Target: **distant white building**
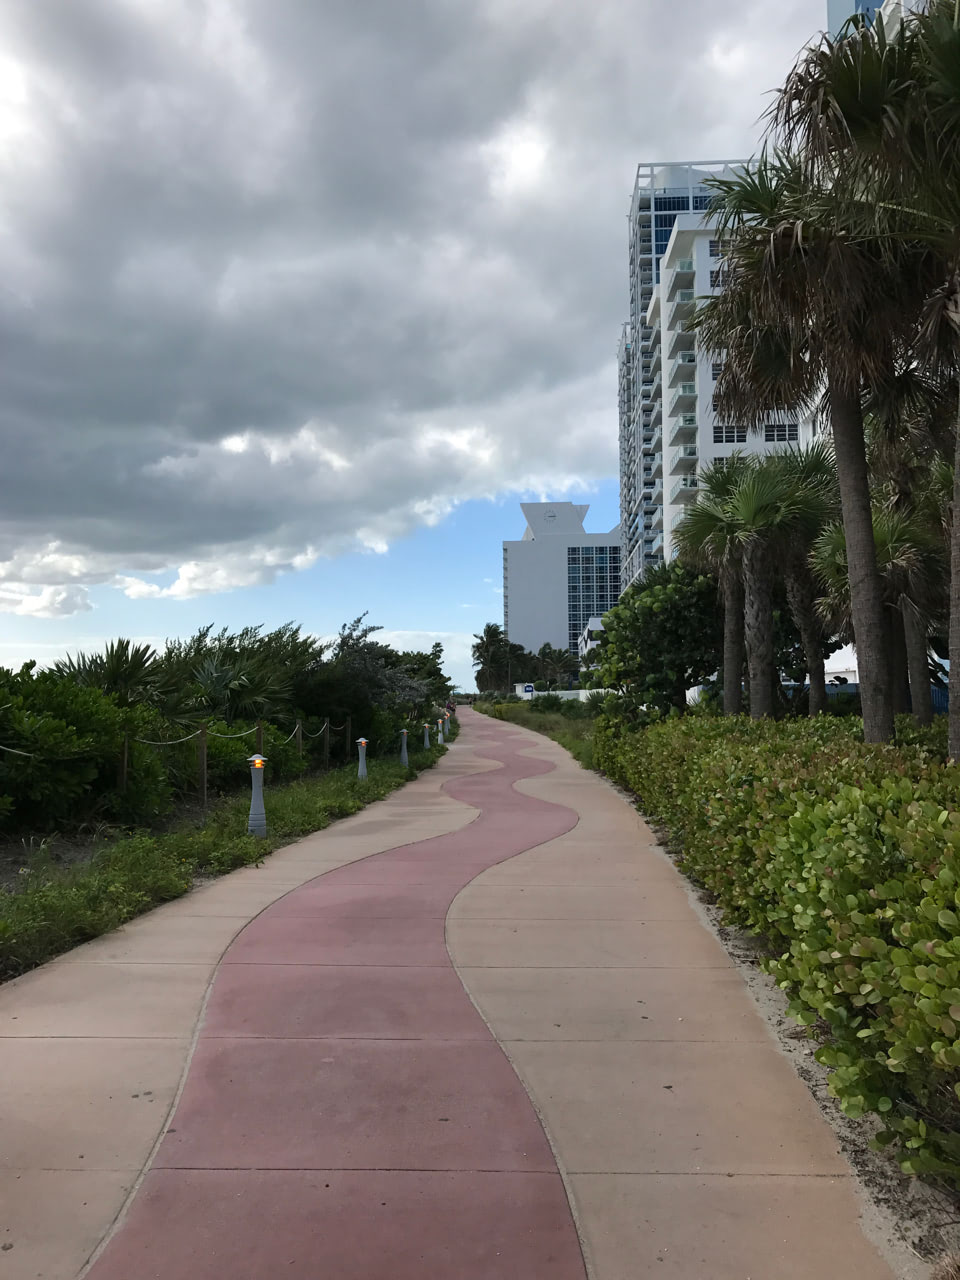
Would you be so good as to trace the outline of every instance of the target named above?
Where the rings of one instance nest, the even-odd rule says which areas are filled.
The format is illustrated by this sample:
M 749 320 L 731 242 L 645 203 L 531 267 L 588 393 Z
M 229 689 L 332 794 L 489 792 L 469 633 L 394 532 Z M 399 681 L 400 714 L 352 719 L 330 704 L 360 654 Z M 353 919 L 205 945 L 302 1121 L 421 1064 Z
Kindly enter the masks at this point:
M 883 4 L 868 0 L 828 0 L 828 27 L 830 34 L 836 36 L 848 19 L 856 13 L 863 13 L 871 23 L 880 15 L 888 37 L 895 34 L 901 21 L 908 13 L 921 7 L 922 0 L 883 0 Z
M 600 641 L 594 638 L 594 633 L 604 630 L 602 623 L 602 616 L 592 616 L 588 621 L 578 640 L 578 653 L 582 667 L 588 665 L 588 654 L 599 646 Z
M 561 502 L 520 504 L 527 524 L 522 540 L 503 542 L 504 631 L 510 641 L 536 653 L 545 643 L 577 653 L 580 636 L 590 620 L 600 617 L 617 602 L 620 592 L 620 526 L 607 533 L 585 533 L 583 523 L 590 506 Z

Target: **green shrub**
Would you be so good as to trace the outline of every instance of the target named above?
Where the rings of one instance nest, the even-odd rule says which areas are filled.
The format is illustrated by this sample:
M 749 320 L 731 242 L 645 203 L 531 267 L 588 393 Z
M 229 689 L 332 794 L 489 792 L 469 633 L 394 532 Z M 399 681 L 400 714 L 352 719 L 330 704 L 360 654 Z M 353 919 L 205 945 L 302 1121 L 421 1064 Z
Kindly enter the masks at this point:
M 562 709 L 566 700 L 562 698 L 556 693 L 548 693 L 540 694 L 531 699 L 529 705 L 532 711 L 537 712 L 560 712 Z
M 603 718 L 594 737 L 599 767 L 639 796 L 644 811 L 662 822 L 681 855 L 682 868 L 715 896 L 729 918 L 769 940 L 773 956 L 767 968 L 791 997 L 791 1013 L 816 1033 L 822 1043 L 817 1056 L 832 1068 L 831 1088 L 851 1117 L 874 1111 L 886 1121 L 880 1143 L 897 1145 L 906 1172 L 939 1174 L 960 1187 L 960 814 L 960 768 L 943 764 L 927 743 L 937 735 L 928 731 L 897 747 L 865 745 L 855 722 L 831 717 L 780 723 L 684 716 L 627 734 Z
M 149 909 L 188 892 L 199 876 L 217 875 L 258 862 L 283 843 L 327 826 L 335 819 L 355 813 L 374 800 L 380 799 L 438 760 L 446 748 L 435 747 L 428 751 L 411 751 L 409 768 L 394 760 L 372 760 L 366 781 L 357 780 L 355 763 L 322 775 L 265 790 L 269 837 L 263 840 L 246 834 L 249 796 L 233 796 L 213 808 L 203 826 L 159 835 L 138 834 L 103 845 L 89 862 L 65 869 L 37 859 L 12 892 L 0 891 L 0 980 L 14 977 L 66 950 L 109 931 Z

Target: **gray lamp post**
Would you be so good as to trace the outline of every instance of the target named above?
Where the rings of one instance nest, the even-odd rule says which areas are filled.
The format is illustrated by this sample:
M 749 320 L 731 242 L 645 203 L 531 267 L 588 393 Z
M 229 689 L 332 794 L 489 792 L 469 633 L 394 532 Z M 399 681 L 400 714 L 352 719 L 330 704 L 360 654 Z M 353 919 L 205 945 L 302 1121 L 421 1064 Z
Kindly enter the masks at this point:
M 401 732 L 401 750 L 400 759 L 403 766 L 409 766 L 408 751 L 408 731 L 404 728 Z
M 441 746 L 445 742 L 443 730 L 443 726 L 444 722 L 441 718 L 437 723 L 438 733 L 438 741 Z
M 362 738 L 357 740 L 359 756 L 358 773 L 358 779 L 366 779 L 367 775 L 366 754 L 367 740 Z
M 267 830 L 263 794 L 263 771 L 266 758 L 259 754 L 255 754 L 249 758 L 251 769 L 251 800 L 248 824 L 248 833 L 260 837 L 266 837 Z
M 424 724 L 424 749 L 429 750 L 431 746 L 430 729 L 430 724 Z

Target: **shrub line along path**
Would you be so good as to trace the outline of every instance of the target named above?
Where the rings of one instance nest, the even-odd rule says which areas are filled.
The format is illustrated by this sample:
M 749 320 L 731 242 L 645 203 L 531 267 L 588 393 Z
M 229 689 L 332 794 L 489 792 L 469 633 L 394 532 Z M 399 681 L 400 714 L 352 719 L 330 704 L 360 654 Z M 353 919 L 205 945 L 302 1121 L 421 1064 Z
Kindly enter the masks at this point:
M 861 1230 L 853 1178 L 807 1092 L 776 1048 L 725 952 L 700 923 L 679 878 L 635 813 L 607 786 L 542 737 L 466 712 L 463 734 L 437 769 L 358 815 L 217 882 L 0 989 L 4 1139 L 0 1156 L 0 1254 L 8 1280 L 74 1280 L 93 1251 L 90 1280 L 258 1280 L 267 1275 L 345 1280 L 626 1280 L 651 1275 L 670 1280 L 802 1280 L 842 1272 L 846 1280 L 891 1280 L 893 1273 Z

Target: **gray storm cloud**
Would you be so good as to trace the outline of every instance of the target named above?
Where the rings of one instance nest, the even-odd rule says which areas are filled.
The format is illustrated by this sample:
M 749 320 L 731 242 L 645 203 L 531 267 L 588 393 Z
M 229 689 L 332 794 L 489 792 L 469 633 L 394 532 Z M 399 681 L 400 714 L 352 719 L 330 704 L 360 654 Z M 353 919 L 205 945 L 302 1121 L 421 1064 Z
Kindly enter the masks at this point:
M 0 610 L 55 616 L 87 608 L 86 586 L 108 582 L 131 595 L 188 595 L 257 583 L 358 545 L 378 549 L 467 499 L 527 488 L 559 491 L 616 472 L 614 347 L 625 307 L 625 208 L 638 159 L 724 157 L 754 149 L 763 97 L 822 19 L 817 5 L 768 3 L 701 0 L 490 0 L 205 0 L 7 0 L 0 12 L 0 347 L 4 460 L 0 482 Z

